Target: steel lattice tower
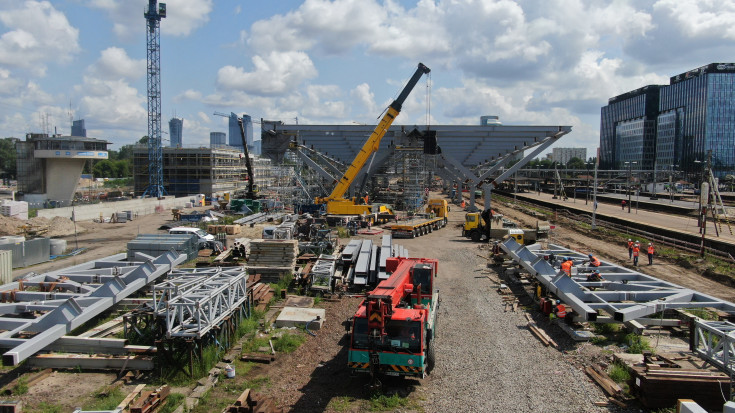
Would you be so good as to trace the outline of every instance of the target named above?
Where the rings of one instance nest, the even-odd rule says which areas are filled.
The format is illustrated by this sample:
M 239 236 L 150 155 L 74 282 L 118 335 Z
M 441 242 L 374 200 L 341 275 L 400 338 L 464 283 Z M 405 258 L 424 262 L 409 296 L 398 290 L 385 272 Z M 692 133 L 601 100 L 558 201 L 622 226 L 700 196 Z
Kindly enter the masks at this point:
M 161 19 L 166 17 L 166 6 L 164 2 L 157 6 L 157 0 L 148 0 L 148 7 L 144 14 L 147 24 L 147 83 L 148 105 L 148 137 L 149 185 L 143 195 L 160 197 L 166 194 L 163 184 L 163 164 L 161 130 L 161 97 L 160 66 L 160 32 L 159 28 Z

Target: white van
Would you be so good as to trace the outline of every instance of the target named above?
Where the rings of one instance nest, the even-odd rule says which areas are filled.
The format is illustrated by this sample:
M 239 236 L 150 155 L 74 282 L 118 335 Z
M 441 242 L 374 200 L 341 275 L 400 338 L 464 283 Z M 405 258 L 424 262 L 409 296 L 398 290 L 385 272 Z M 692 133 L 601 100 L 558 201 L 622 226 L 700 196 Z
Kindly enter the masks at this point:
M 201 229 L 192 227 L 176 227 L 169 230 L 169 234 L 190 234 L 197 235 L 199 241 L 214 241 L 215 239 L 214 235 L 209 234 Z

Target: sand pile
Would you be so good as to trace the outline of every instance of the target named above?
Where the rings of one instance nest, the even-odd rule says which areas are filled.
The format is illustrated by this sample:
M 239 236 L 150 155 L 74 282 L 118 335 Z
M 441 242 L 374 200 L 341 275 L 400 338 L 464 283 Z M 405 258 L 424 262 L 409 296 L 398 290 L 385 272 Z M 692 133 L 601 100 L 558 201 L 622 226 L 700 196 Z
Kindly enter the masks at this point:
M 43 237 L 61 237 L 73 235 L 75 233 L 74 222 L 68 218 L 60 217 L 55 217 L 52 219 L 41 217 L 35 217 L 25 221 L 10 217 L 0 215 L 0 236 L 15 235 L 40 236 Z M 84 228 L 77 224 L 77 233 L 84 233 Z

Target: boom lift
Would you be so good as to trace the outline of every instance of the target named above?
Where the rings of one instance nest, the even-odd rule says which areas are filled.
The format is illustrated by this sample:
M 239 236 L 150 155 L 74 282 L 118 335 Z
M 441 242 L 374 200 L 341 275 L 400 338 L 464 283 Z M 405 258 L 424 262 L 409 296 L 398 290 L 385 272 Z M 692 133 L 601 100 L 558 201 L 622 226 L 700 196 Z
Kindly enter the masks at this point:
M 371 375 L 373 386 L 378 382 L 376 375 L 424 377 L 431 371 L 435 362 L 434 344 L 436 319 L 439 301 L 439 292 L 433 288 L 433 280 L 437 275 L 438 261 L 433 259 L 391 257 L 386 260 L 386 270 L 393 273 L 388 279 L 381 282 L 361 303 L 348 328 L 351 332 L 348 365 L 353 373 L 367 373 Z
M 344 196 L 350 186 L 371 155 L 379 149 L 380 142 L 401 110 L 404 102 L 422 75 L 431 71 L 425 64 L 419 63 L 416 71 L 396 99 L 390 104 L 382 118 L 353 161 L 328 197 L 315 197 L 315 204 L 326 204 L 327 215 L 368 215 L 382 212 L 393 216 L 391 211 L 382 206 L 380 211 L 373 211 L 372 205 L 360 205 L 355 203 L 355 198 L 345 200 Z

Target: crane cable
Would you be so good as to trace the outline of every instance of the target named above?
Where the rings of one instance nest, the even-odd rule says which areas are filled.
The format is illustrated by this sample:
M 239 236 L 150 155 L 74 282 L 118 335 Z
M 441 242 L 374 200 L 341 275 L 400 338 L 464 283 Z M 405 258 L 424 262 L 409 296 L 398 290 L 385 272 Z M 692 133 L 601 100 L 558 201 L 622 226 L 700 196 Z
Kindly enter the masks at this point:
M 430 128 L 430 123 L 431 117 L 430 119 L 431 93 L 431 72 L 429 72 L 426 78 L 426 120 L 427 130 L 431 129 Z

